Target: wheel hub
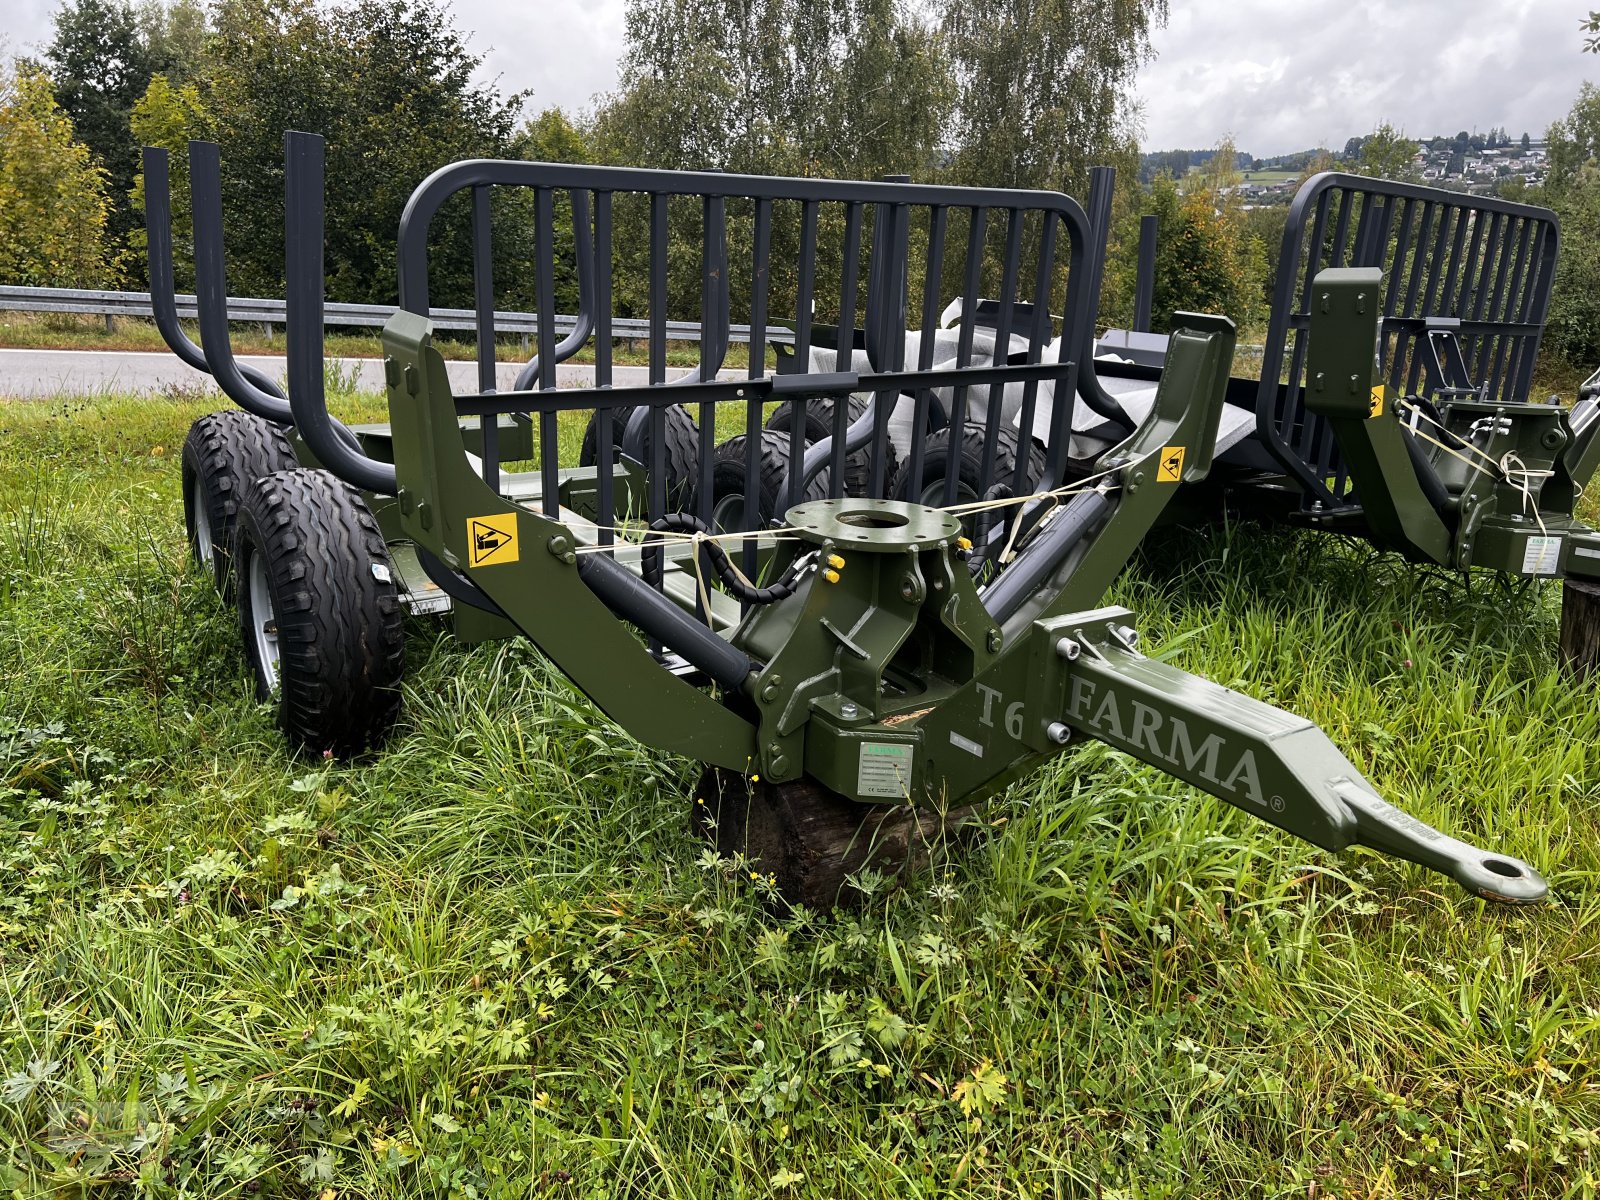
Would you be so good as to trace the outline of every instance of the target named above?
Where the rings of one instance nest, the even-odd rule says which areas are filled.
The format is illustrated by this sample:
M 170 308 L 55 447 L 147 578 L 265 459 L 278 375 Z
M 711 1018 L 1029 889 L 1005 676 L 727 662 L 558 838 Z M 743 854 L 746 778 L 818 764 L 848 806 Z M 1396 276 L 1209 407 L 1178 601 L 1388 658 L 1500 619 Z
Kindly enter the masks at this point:
M 264 560 L 259 553 L 251 553 L 249 559 L 247 573 L 251 632 L 256 652 L 256 658 L 264 683 L 269 691 L 279 686 L 279 666 L 281 655 L 278 626 Z

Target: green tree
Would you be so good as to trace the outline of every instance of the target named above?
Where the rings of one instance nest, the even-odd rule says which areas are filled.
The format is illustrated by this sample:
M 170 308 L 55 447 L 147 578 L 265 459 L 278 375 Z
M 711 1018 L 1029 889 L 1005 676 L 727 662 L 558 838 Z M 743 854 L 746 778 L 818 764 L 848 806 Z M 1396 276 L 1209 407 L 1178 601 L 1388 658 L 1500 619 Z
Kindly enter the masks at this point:
M 1415 158 L 1420 147 L 1418 143 L 1404 136 L 1403 132 L 1386 122 L 1378 125 L 1371 134 L 1361 140 L 1360 149 L 1352 169 L 1361 175 L 1403 182 L 1414 182 L 1419 178 Z
M 44 64 L 54 86 L 57 102 L 71 120 L 77 135 L 108 174 L 112 206 L 107 230 L 114 248 L 120 250 L 138 222 L 129 199 L 138 165 L 137 147 L 130 129 L 130 110 L 144 93 L 153 74 L 162 67 L 145 40 L 139 17 L 127 0 L 67 0 L 54 16 L 54 37 L 44 53 Z
M 193 83 L 174 85 L 165 75 L 157 74 L 130 114 L 131 132 L 138 145 L 166 149 L 169 153 L 169 175 L 172 200 L 173 254 L 178 279 L 192 277 L 193 245 L 187 142 L 206 135 L 206 113 L 197 88 Z M 145 178 L 141 167 L 131 191 L 132 207 L 142 213 L 145 201 Z M 135 253 L 142 258 L 147 248 L 146 229 L 140 224 L 129 238 Z
M 1568 115 L 1552 124 L 1547 133 L 1549 169 L 1542 197 L 1561 220 L 1562 244 L 1544 344 L 1578 368 L 1595 367 L 1600 345 L 1600 89 L 1586 83 Z
M 887 173 L 907 173 L 926 178 L 936 167 L 951 97 L 946 67 L 934 32 L 905 0 L 629 0 L 626 17 L 627 39 L 619 92 L 600 108 L 596 129 L 608 157 L 651 166 L 721 169 L 765 173 L 870 177 Z
M 198 0 L 143 0 L 135 11 L 140 31 L 154 67 L 176 84 L 196 78 L 203 70 L 209 26 L 206 10 Z
M 108 247 L 106 235 L 110 206 L 104 169 L 95 163 L 88 148 L 74 139 L 73 123 L 56 102 L 47 76 L 25 65 L 0 77 L 0 279 L 25 286 L 104 287 L 117 282 L 119 263 Z
M 437 168 L 460 158 L 504 155 L 509 151 L 521 97 L 506 98 L 473 80 L 482 59 L 471 53 L 443 7 L 431 1 L 354 0 L 327 10 L 310 0 L 219 0 L 211 13 L 216 32 L 199 90 L 212 132 L 223 148 L 224 202 L 230 253 L 230 287 L 241 294 L 278 295 L 283 285 L 283 135 L 293 129 L 322 132 L 328 141 L 326 258 L 330 298 L 380 303 L 395 298 L 394 242 L 400 214 L 415 185 Z M 436 221 L 439 242 L 434 303 L 464 303 L 469 298 L 471 262 L 464 197 Z
M 941 167 L 941 139 L 953 94 L 936 31 L 904 0 L 630 0 L 620 89 L 598 111 L 593 131 L 594 148 L 602 160 L 654 167 L 712 169 L 762 174 L 871 178 L 893 173 L 931 179 Z M 616 298 L 624 312 L 645 312 L 647 246 L 627 207 L 618 207 Z M 789 221 L 774 222 L 770 286 L 775 314 L 794 299 L 797 231 Z M 669 302 L 674 314 L 692 318 L 698 312 L 699 290 L 693 270 L 676 270 Z M 699 216 L 687 206 L 674 206 L 669 218 L 675 255 L 698 243 Z M 822 272 L 837 262 L 840 235 L 830 210 L 819 233 Z M 736 207 L 729 212 L 730 239 L 735 246 L 748 237 L 750 216 Z M 742 309 L 748 301 L 750 270 L 732 271 L 733 303 Z
M 1152 309 L 1152 327 L 1159 332 L 1168 332 L 1175 311 L 1217 312 L 1231 317 L 1243 328 L 1256 328 L 1264 318 L 1269 257 L 1267 240 L 1274 235 L 1274 224 L 1253 222 L 1234 189 L 1239 180 L 1233 146 L 1225 141 L 1200 169 L 1179 182 L 1164 174 L 1119 220 L 1108 263 L 1102 323 L 1123 324 L 1131 319 L 1136 279 L 1139 218 L 1150 214 L 1157 218 L 1157 252 Z M 1275 234 L 1281 237 L 1282 219 L 1275 224 Z
M 585 130 L 576 125 L 560 107 L 552 107 L 544 110 L 528 121 L 517 134 L 516 149 L 519 156 L 535 161 L 570 163 L 584 163 L 594 161 L 594 148 Z
M 1600 154 L 1600 88 L 1586 82 L 1569 113 L 1551 125 L 1546 133 L 1548 166 L 1547 185 L 1553 195 L 1560 193 L 1573 184 L 1586 168 L 1592 168 Z
M 950 174 L 959 182 L 991 186 L 1041 187 L 1080 192 L 1090 169 L 1131 140 L 1132 117 L 1130 89 L 1136 68 L 1149 56 L 1149 32 L 1166 21 L 1167 0 L 943 0 L 936 5 L 957 85 L 957 112 L 953 127 Z

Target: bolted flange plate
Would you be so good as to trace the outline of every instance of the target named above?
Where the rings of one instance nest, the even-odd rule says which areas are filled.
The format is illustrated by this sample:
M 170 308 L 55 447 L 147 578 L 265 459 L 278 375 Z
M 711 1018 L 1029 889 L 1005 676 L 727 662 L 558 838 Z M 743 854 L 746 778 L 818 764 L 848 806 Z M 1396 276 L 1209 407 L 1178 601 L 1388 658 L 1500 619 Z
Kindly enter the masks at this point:
M 839 548 L 870 552 L 903 552 L 937 548 L 952 544 L 962 533 L 960 520 L 940 510 L 909 502 L 845 498 L 809 502 L 791 508 L 785 515 L 785 522 L 804 540 L 818 544 L 829 542 Z

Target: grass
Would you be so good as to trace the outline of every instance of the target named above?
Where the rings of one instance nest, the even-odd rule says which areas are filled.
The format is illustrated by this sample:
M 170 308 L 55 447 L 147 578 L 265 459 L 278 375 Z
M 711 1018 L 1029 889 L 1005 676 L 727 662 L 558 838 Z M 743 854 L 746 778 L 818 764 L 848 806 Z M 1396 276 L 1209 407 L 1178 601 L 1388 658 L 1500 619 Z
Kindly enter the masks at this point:
M 1329 857 L 1094 743 L 1078 746 L 995 802 L 978 842 L 850 915 L 776 914 L 740 865 L 719 859 L 688 831 L 686 798 L 696 767 L 643 749 L 598 715 L 523 642 L 460 648 L 427 622 L 413 622 L 404 726 L 383 753 L 361 764 L 289 758 L 246 682 L 232 615 L 184 559 L 176 452 L 204 400 L 106 396 L 0 408 L 0 1181 L 14 1196 L 579 1197 L 1592 1197 L 1600 1112 L 1600 697 L 1553 669 L 1558 590 L 1517 595 L 1427 572 L 1329 538 L 1224 528 L 1154 538 L 1110 598 L 1137 611 L 1151 652 L 1318 721 L 1386 795 L 1428 821 L 1527 858 L 1552 881 L 1553 901 L 1536 911 L 1492 909 L 1430 873 L 1363 853 Z

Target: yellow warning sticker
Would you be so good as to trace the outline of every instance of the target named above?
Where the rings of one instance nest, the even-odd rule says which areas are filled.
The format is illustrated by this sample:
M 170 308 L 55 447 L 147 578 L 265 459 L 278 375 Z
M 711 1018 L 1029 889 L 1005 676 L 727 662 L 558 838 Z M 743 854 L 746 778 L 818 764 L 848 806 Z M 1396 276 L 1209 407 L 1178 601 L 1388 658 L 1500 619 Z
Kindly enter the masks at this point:
M 517 518 L 515 513 L 503 513 L 467 519 L 469 565 L 474 568 L 515 562 L 519 560 L 519 549 L 517 535 Z
M 1378 385 L 1371 388 L 1369 410 L 1369 419 L 1382 415 L 1384 404 L 1384 389 L 1382 385 Z
M 1158 462 L 1157 481 L 1163 483 L 1180 483 L 1184 462 L 1185 446 L 1167 446 L 1161 451 Z

